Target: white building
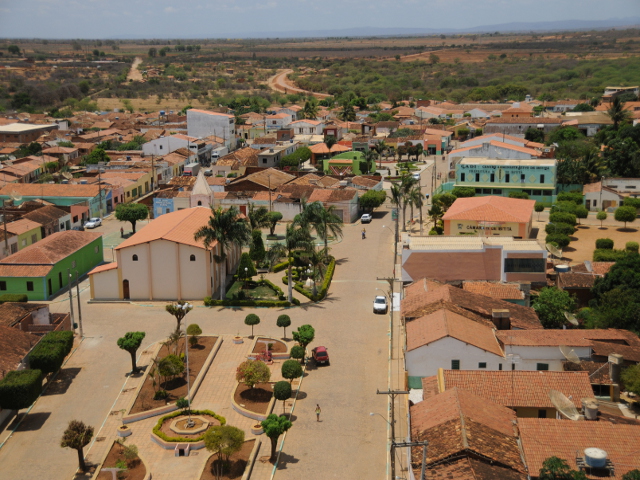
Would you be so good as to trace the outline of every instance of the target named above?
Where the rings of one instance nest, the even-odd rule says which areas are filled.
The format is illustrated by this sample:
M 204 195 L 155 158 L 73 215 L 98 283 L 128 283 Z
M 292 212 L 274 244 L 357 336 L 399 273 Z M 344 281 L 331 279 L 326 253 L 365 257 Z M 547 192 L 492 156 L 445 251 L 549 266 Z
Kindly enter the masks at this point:
M 211 111 L 196 109 L 189 109 L 187 112 L 187 130 L 189 136 L 200 138 L 204 138 L 213 135 L 224 139 L 225 145 L 229 148 L 235 149 L 235 137 L 236 133 L 235 128 L 235 116 Z
M 294 135 L 322 135 L 323 133 L 324 124 L 320 121 L 314 120 L 304 119 L 306 120 L 299 120 L 289 123 L 288 126 L 294 129 Z
M 214 259 L 214 255 L 220 255 L 220 247 L 215 241 L 207 251 L 202 240 L 195 241 L 194 235 L 201 227 L 206 226 L 212 213 L 210 209 L 203 206 L 167 213 L 154 220 L 116 248 L 116 262 L 98 266 L 89 273 L 90 279 L 91 298 L 103 300 L 201 300 L 206 296 L 219 297 L 220 286 L 228 273 L 235 270 L 242 249 L 232 246 L 226 249 L 227 259 L 219 264 Z
M 636 198 L 640 196 L 640 178 L 608 178 L 604 177 L 601 181 L 583 186 L 583 194 L 585 197 L 585 205 L 588 210 L 593 211 L 608 210 L 613 211 L 620 206 L 626 197 L 631 197 Z

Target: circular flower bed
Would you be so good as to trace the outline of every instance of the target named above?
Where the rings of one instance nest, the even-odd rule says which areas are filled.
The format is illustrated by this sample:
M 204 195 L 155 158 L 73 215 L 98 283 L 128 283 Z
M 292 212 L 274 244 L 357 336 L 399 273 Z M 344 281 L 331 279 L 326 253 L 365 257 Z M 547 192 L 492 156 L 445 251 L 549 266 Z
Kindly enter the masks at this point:
M 159 419 L 153 430 L 153 434 L 154 434 L 166 442 L 176 443 L 197 442 L 203 440 L 206 430 L 199 435 L 179 436 L 172 436 L 164 431 L 163 430 L 163 426 L 167 421 L 180 416 L 187 417 L 187 413 L 183 411 L 176 411 Z M 221 425 L 225 425 L 227 420 L 223 417 L 209 410 L 192 410 L 190 414 L 199 416 L 210 417 L 215 420 Z M 210 427 L 215 425 L 217 423 L 210 423 Z

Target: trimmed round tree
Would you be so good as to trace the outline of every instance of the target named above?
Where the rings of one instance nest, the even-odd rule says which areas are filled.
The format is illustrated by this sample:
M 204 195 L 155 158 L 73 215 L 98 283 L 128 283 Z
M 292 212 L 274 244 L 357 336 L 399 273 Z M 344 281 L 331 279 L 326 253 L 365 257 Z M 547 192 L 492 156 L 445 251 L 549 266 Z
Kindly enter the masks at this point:
M 565 223 L 573 225 L 577 223 L 575 214 L 567 212 L 558 211 L 558 212 L 551 213 L 549 217 L 549 221 L 553 223 Z
M 94 428 L 86 425 L 82 422 L 77 420 L 73 420 L 69 422 L 67 429 L 63 433 L 60 446 L 64 448 L 69 447 L 77 450 L 79 466 L 79 469 L 83 472 L 87 471 L 83 452 L 83 448 L 90 443 L 94 433 Z
M 596 249 L 603 249 L 612 250 L 614 247 L 614 242 L 612 239 L 606 238 L 600 238 L 602 239 L 597 239 L 595 243 Z
M 219 463 L 224 463 L 228 465 L 230 456 L 235 453 L 241 450 L 245 437 L 244 431 L 236 427 L 228 425 L 217 425 L 206 431 L 204 438 L 205 448 L 211 452 L 217 454 Z
M 599 211 L 596 216 L 597 220 L 601 221 L 601 229 L 603 229 L 603 221 L 607 219 L 608 215 L 606 211 Z
M 147 218 L 149 214 L 148 206 L 138 203 L 119 203 L 116 207 L 115 216 L 117 220 L 131 223 L 132 227 L 132 233 L 136 234 L 136 223 Z
M 306 324 L 299 327 L 296 331 L 292 332 L 293 339 L 298 342 L 301 347 L 306 350 L 306 347 L 314 340 L 315 336 L 315 329 L 310 325 Z
M 130 354 L 131 358 L 132 367 L 131 374 L 137 374 L 140 370 L 136 363 L 136 354 L 142 342 L 146 335 L 145 332 L 127 332 L 125 335 L 117 340 L 117 344 L 119 348 L 126 351 Z
M 284 381 L 279 381 L 274 385 L 273 392 L 275 399 L 278 400 L 283 401 L 283 414 L 285 411 L 285 403 L 291 396 L 292 390 L 291 383 Z
M 291 324 L 291 320 L 289 316 L 285 314 L 281 314 L 277 319 L 277 327 L 279 327 L 284 329 L 284 334 L 283 339 L 286 339 L 286 328 L 290 326 Z
M 251 326 L 251 338 L 253 338 L 254 334 L 254 326 L 259 324 L 260 322 L 260 317 L 254 314 L 250 314 L 245 317 L 244 323 L 249 326 Z
M 628 223 L 635 221 L 637 213 L 636 208 L 628 206 L 623 206 L 618 208 L 615 212 L 614 217 L 616 221 L 624 222 L 624 228 L 626 229 Z
M 588 216 L 589 212 L 585 206 L 579 205 L 578 205 L 575 210 L 575 214 L 578 220 L 578 224 L 580 224 L 579 219 L 586 219 Z
M 255 384 L 260 383 L 269 382 L 271 373 L 269 367 L 263 362 L 259 360 L 246 360 L 239 365 L 236 372 L 236 380 L 243 383 L 250 388 L 254 388 Z
M 291 384 L 293 379 L 301 377 L 303 373 L 302 367 L 298 361 L 291 359 L 283 362 L 281 369 L 281 373 L 283 378 L 288 379 Z
M 276 456 L 276 450 L 278 438 L 292 427 L 292 422 L 283 416 L 278 416 L 274 414 L 270 414 L 265 420 L 261 422 L 265 434 L 271 441 L 271 452 L 270 461 L 274 461 Z
M 534 209 L 538 214 L 538 222 L 540 219 L 540 213 L 544 211 L 544 204 L 541 202 L 536 202 L 534 205 Z
M 186 334 L 190 336 L 189 339 L 189 344 L 193 347 L 198 344 L 198 336 L 202 334 L 202 331 L 198 324 L 190 324 L 187 328 Z
M 559 248 L 563 248 L 569 245 L 571 241 L 568 235 L 561 234 L 548 234 L 545 239 L 545 243 L 549 243 L 556 244 Z
M 296 345 L 291 348 L 290 355 L 292 358 L 300 360 L 300 364 L 304 364 L 305 353 L 305 349 L 299 345 Z

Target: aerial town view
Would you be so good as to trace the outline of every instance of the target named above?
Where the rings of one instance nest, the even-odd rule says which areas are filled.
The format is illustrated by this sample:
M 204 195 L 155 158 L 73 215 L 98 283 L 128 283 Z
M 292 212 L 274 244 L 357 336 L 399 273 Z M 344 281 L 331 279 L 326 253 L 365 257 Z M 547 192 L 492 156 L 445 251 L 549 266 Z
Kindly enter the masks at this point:
M 640 11 L 638 0 L 469 2 L 278 2 L 130 1 L 53 3 L 42 0 L 0 1 L 0 480 L 636 480 L 640 480 Z

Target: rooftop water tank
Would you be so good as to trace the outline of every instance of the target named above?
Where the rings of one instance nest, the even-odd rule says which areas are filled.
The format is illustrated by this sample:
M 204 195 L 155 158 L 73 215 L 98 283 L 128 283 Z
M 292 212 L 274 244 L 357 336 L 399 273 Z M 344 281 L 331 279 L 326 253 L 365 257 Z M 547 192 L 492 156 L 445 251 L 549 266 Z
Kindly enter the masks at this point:
M 602 468 L 606 466 L 607 458 L 607 452 L 601 449 L 592 447 L 584 449 L 585 462 L 589 467 L 596 468 Z
M 571 271 L 571 269 L 569 265 L 566 265 L 562 264 L 560 265 L 556 265 L 555 268 L 554 268 L 557 273 L 566 273 Z

